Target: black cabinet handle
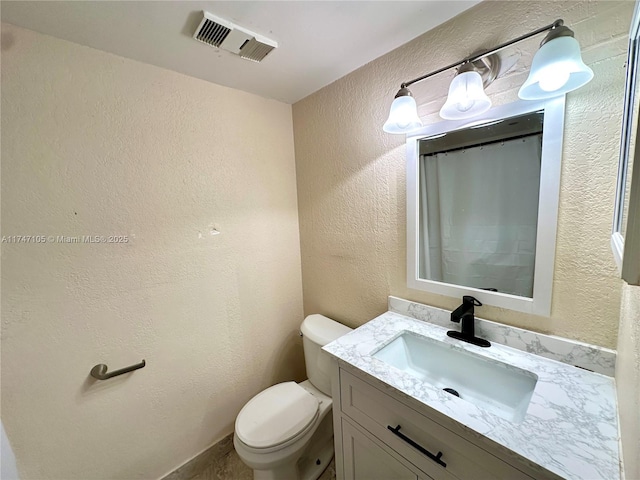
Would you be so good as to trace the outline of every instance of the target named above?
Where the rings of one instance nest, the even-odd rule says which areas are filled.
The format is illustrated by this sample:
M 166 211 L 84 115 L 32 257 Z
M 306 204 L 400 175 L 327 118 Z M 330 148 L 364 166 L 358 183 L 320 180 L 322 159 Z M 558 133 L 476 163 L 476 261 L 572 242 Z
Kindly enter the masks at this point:
M 389 425 L 388 424 L 387 428 L 404 441 L 446 469 L 446 463 L 441 460 L 443 454 L 439 451 L 436 456 L 430 452 L 420 445 L 413 440 L 406 436 L 402 433 L 400 433 L 401 426 L 399 424 L 394 428 Z

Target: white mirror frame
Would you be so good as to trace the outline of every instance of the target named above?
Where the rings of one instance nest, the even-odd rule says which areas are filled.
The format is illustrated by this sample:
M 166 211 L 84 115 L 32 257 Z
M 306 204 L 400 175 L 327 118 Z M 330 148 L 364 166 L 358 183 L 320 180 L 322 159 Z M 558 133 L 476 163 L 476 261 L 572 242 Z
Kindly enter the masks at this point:
M 640 122 L 636 128 L 636 132 L 632 131 L 637 78 L 640 65 L 640 2 L 636 2 L 636 6 L 630 28 L 623 116 L 617 186 L 611 243 L 614 258 L 624 280 L 633 285 L 640 285 L 640 167 L 633 168 L 629 173 L 629 158 L 633 156 L 633 165 L 637 167 L 640 156 L 640 148 L 637 148 L 637 143 L 640 139 Z M 627 175 L 632 175 L 630 193 L 627 206 L 624 205 Z M 627 221 L 625 237 L 621 234 L 622 219 L 625 207 L 627 211 Z M 633 152 L 630 148 L 631 138 L 635 135 L 636 147 Z
M 461 121 L 445 121 L 425 127 L 407 134 L 407 282 L 409 288 L 454 297 L 461 299 L 463 295 L 472 295 L 484 304 L 544 316 L 550 316 L 552 293 L 558 210 L 565 107 L 565 96 L 552 99 L 537 101 L 518 101 L 491 109 L 481 116 Z M 534 277 L 533 298 L 522 297 L 504 293 L 494 292 L 419 278 L 419 171 L 419 143 L 421 139 L 506 118 L 523 115 L 538 111 L 544 111 L 543 126 L 540 184 Z

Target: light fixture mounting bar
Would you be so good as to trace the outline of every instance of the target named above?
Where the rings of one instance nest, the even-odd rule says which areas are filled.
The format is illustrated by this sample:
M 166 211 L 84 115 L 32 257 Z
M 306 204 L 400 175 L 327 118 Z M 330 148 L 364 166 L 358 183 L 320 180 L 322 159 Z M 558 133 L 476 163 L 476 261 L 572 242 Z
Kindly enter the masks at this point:
M 521 36 L 478 54 L 472 55 L 464 59 L 409 81 L 401 84 L 401 88 L 404 88 L 455 67 L 457 67 L 466 63 L 472 63 L 490 55 L 498 52 L 512 45 L 544 32 L 553 30 L 564 25 L 564 22 L 561 18 L 552 23 Z

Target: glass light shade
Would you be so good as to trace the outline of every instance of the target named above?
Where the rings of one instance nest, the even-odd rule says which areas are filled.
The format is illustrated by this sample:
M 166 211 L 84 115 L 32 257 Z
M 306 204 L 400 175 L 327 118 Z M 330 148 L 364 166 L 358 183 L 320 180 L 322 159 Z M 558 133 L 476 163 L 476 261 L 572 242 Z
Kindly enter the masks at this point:
M 520 89 L 518 95 L 522 100 L 534 100 L 551 98 L 563 95 L 588 83 L 593 77 L 593 72 L 582 60 L 579 44 L 575 38 L 568 36 L 562 36 L 549 41 L 542 46 L 535 55 L 533 59 L 529 76 Z
M 414 98 L 409 95 L 404 95 L 395 98 L 391 106 L 389 116 L 383 127 L 384 132 L 395 134 L 402 134 L 423 126 L 417 114 L 417 106 Z
M 491 107 L 491 101 L 485 93 L 483 86 L 483 82 L 480 74 L 474 71 L 468 71 L 459 74 L 454 78 L 449 88 L 449 92 L 447 100 L 440 111 L 440 116 L 445 119 L 452 120 L 456 120 L 470 118 L 485 112 Z

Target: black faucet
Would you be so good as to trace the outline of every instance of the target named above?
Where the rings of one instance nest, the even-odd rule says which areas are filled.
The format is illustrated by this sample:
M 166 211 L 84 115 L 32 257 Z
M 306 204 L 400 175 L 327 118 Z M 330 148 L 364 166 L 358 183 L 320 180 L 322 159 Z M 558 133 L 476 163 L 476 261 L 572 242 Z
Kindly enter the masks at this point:
M 451 313 L 451 321 L 457 323 L 461 322 L 461 332 L 455 331 L 448 331 L 447 335 L 453 338 L 459 339 L 478 346 L 485 347 L 491 346 L 490 342 L 484 339 L 479 338 L 475 336 L 474 317 L 474 306 L 482 306 L 482 303 L 472 296 L 463 296 L 463 303 Z

